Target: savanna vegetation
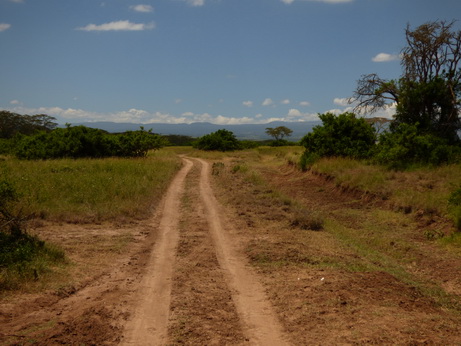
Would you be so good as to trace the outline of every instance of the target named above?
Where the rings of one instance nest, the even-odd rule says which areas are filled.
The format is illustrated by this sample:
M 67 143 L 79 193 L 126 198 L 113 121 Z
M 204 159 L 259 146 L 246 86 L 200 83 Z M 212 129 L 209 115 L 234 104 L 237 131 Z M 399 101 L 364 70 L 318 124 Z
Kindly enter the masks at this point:
M 214 160 L 232 157 L 236 162 L 231 169 L 231 174 L 244 173 L 246 178 L 257 185 L 264 179 L 255 167 L 285 163 L 334 178 L 337 184 L 377 196 L 406 211 L 417 211 L 453 220 L 457 229 L 461 229 L 461 150 L 459 132 L 461 125 L 459 116 L 461 87 L 460 50 L 461 32 L 453 32 L 453 22 L 432 22 L 406 32 L 407 45 L 402 51 L 403 74 L 399 80 L 386 81 L 373 74 L 364 76 L 359 81 L 353 99 L 356 113 L 371 112 L 391 104 L 396 106 L 396 119 L 379 127 L 349 111 L 338 115 L 328 113 L 318 115 L 323 123 L 302 139 L 299 146 L 275 148 L 260 147 L 254 142 L 237 140 L 233 133 L 223 129 L 197 139 L 181 136 L 169 136 L 179 145 L 193 144 L 193 148 L 162 148 L 167 144 L 164 138 L 144 129 L 118 134 L 113 134 L 81 126 L 58 128 L 54 118 L 44 115 L 26 116 L 4 111 L 0 112 L 0 163 L 0 288 L 15 288 L 20 281 L 40 277 L 51 267 L 65 262 L 65 254 L 27 232 L 26 221 L 31 218 L 63 222 L 87 223 L 141 218 L 163 193 L 180 164 L 177 154 L 182 153 Z M 318 214 L 298 212 L 293 205 L 294 223 L 311 228 L 323 229 L 324 221 Z M 292 131 L 286 127 L 266 128 L 266 133 L 273 137 L 272 146 L 286 145 Z M 444 232 L 435 230 L 431 235 L 435 238 L 448 238 Z M 283 195 L 277 194 L 276 198 L 292 205 Z M 459 242 L 459 237 L 452 236 L 453 242 Z
M 461 121 L 459 116 L 461 103 L 461 69 L 459 65 L 461 58 L 461 31 L 453 30 L 454 22 L 436 21 L 424 24 L 413 30 L 408 26 L 405 31 L 407 44 L 401 51 L 403 73 L 399 80 L 385 80 L 374 74 L 366 74 L 359 80 L 354 96 L 350 98 L 350 103 L 355 104 L 354 110 L 358 113 L 371 113 L 389 106 L 395 106 L 396 112 L 387 129 L 380 128 L 379 136 L 376 126 L 371 130 L 366 128 L 365 121 L 361 121 L 352 113 L 342 114 L 338 116 L 331 114 L 320 115 L 323 125 L 316 128 L 302 140 L 302 144 L 307 148 L 301 164 L 306 167 L 318 157 L 335 157 L 368 158 L 371 162 L 383 165 L 393 169 L 407 169 L 414 166 L 438 165 L 459 162 L 461 155 L 461 142 L 460 137 Z

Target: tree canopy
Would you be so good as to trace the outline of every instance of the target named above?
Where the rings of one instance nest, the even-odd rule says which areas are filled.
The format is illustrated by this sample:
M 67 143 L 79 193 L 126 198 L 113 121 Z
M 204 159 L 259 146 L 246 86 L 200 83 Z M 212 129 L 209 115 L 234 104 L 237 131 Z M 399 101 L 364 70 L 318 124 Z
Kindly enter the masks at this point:
M 232 151 L 236 150 L 241 149 L 241 145 L 232 132 L 224 129 L 221 129 L 217 131 L 203 136 L 196 141 L 193 146 L 198 149 L 210 151 L 214 150 L 219 151 Z
M 408 25 L 405 31 L 406 45 L 401 52 L 401 62 L 403 73 L 399 80 L 386 80 L 373 73 L 364 75 L 359 80 L 354 94 L 349 101 L 357 103 L 353 111 L 361 113 L 372 113 L 382 108 L 392 105 L 396 105 L 394 128 L 401 123 L 416 125 L 419 131 L 447 139 L 451 144 L 459 141 L 458 131 L 461 127 L 460 119 L 461 71 L 459 65 L 461 58 L 461 30 L 457 31 L 453 30 L 454 22 L 434 21 L 422 25 L 413 30 Z
M 57 127 L 56 118 L 43 114 L 31 115 L 23 115 L 3 110 L 0 113 L 0 138 L 8 139 L 13 137 L 17 134 L 31 135 L 40 131 L 50 131 Z

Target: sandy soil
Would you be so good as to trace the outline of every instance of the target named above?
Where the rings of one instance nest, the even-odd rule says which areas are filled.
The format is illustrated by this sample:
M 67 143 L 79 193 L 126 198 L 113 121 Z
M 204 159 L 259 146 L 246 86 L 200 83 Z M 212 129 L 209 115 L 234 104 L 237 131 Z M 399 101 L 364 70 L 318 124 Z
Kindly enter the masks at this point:
M 61 280 L 62 285 L 44 293 L 11 295 L 0 300 L 0 345 L 40 344 L 133 345 L 204 345 L 365 344 L 461 344 L 461 315 L 457 310 L 434 300 L 417 285 L 375 267 L 361 257 L 360 251 L 326 232 L 304 230 L 293 222 L 293 210 L 283 198 L 274 198 L 274 191 L 280 191 L 299 202 L 299 208 L 320 210 L 333 220 L 353 229 L 362 230 L 362 222 L 379 223 L 399 231 L 400 236 L 389 240 L 393 247 L 403 246 L 405 240 L 419 242 L 405 268 L 413 278 L 441 288 L 454 303 L 460 293 L 461 261 L 458 254 L 444 252 L 414 234 L 419 226 L 413 215 L 390 215 L 385 206 L 375 205 L 340 190 L 334 184 L 314 175 L 280 168 L 261 169 L 261 173 L 271 184 L 263 187 L 252 183 L 242 175 L 232 173 L 233 162 L 219 163 L 217 171 L 205 160 L 184 158 L 184 164 L 151 219 L 128 226 L 104 225 L 41 225 L 36 231 L 44 238 L 61 244 L 75 264 L 74 281 Z M 376 208 L 383 208 L 381 220 L 376 219 Z M 95 254 L 91 245 L 100 250 Z M 76 251 L 78 245 L 86 251 Z

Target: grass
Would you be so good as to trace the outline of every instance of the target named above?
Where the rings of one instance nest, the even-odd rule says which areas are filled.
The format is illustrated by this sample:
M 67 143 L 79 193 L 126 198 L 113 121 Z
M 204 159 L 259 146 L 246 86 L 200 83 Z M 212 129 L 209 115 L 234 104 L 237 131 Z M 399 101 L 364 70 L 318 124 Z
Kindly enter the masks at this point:
M 383 271 L 388 273 L 427 296 L 432 298 L 442 306 L 455 311 L 461 311 L 457 298 L 448 294 L 435 283 L 420 275 L 412 269 L 425 248 L 420 242 L 429 242 L 443 252 L 445 248 L 456 256 L 461 248 L 461 232 L 446 236 L 429 238 L 431 229 L 422 228 L 412 216 L 389 209 L 372 208 L 356 209 L 347 206 L 325 210 L 322 205 L 316 210 L 308 210 L 295 199 L 269 185 L 265 178 L 274 173 L 286 178 L 286 184 L 290 184 L 291 174 L 286 168 L 299 153 L 299 147 L 270 148 L 264 147 L 235 156 L 230 160 L 219 158 L 225 162 L 228 175 L 221 173 L 216 177 L 225 185 L 232 179 L 235 190 L 248 189 L 244 196 L 236 198 L 242 215 L 263 214 L 274 220 L 264 226 L 265 231 L 274 233 L 279 241 L 275 243 L 266 240 L 264 234 L 258 234 L 249 244 L 246 251 L 253 264 L 263 269 L 276 268 L 283 270 L 289 266 L 303 266 L 321 268 L 335 268 L 352 272 Z M 457 165 L 397 172 L 349 159 L 322 159 L 314 166 L 314 170 L 332 177 L 336 183 L 378 195 L 397 205 L 410 206 L 413 211 L 422 210 L 428 213 L 435 212 L 442 216 L 449 216 L 448 201 L 451 193 L 460 187 L 461 166 Z M 265 205 L 267 200 L 271 209 L 270 214 L 257 210 Z M 246 184 L 237 186 L 238 178 Z M 271 228 L 273 222 L 278 222 L 277 227 Z M 251 202 L 242 200 L 248 195 Z M 252 205 L 251 212 L 244 204 Z M 303 231 L 317 229 L 321 232 Z M 295 179 L 299 179 L 299 174 L 294 174 Z
M 128 218 L 143 218 L 148 216 L 154 201 L 160 199 L 174 174 L 180 168 L 180 160 L 167 151 L 159 151 L 150 154 L 147 158 L 133 159 L 110 158 L 106 159 L 84 159 L 74 160 L 70 159 L 41 161 L 21 161 L 13 159 L 8 159 L 0 163 L 0 171 L 15 187 L 21 198 L 20 204 L 26 214 L 32 214 L 45 219 L 56 221 L 83 223 Z
M 334 177 L 336 183 L 361 190 L 365 192 L 369 192 L 390 200 L 396 205 L 403 207 L 409 207 L 414 211 L 421 210 L 427 213 L 436 213 L 442 216 L 456 218 L 455 211 L 450 209 L 448 202 L 450 195 L 461 186 L 461 164 L 456 164 L 430 168 L 426 167 L 407 171 L 392 171 L 380 166 L 366 164 L 360 161 L 344 158 L 325 158 L 315 163 L 312 170 Z
M 105 221 L 121 223 L 135 219 L 144 219 L 150 216 L 152 208 L 162 197 L 176 171 L 180 168 L 181 163 L 175 152 L 170 149 L 150 153 L 147 158 L 129 159 L 116 158 L 96 159 L 70 159 L 39 161 L 22 161 L 7 157 L 0 161 L 1 180 L 8 181 L 14 188 L 19 198 L 12 207 L 15 215 L 24 215 L 34 219 L 33 224 L 39 224 L 44 219 L 57 223 L 97 223 Z M 0 232 L 0 291 L 20 289 L 34 290 L 52 280 L 59 280 L 66 271 L 65 266 L 70 263 L 63 249 L 50 242 L 44 242 L 36 236 L 28 233 L 25 223 L 21 238 L 14 237 L 7 232 Z M 127 232 L 98 241 L 94 238 L 86 244 L 78 243 L 74 251 L 98 253 L 101 257 L 107 251 L 120 254 L 132 240 L 131 233 Z

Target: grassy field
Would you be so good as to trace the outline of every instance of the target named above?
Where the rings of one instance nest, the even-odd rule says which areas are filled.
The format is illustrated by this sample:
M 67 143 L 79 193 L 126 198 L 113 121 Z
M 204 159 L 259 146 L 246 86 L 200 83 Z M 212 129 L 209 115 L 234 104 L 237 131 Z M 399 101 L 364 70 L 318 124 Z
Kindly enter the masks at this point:
M 45 220 L 49 222 L 88 225 L 104 222 L 121 224 L 147 218 L 152 215 L 153 208 L 163 196 L 172 178 L 181 165 L 180 155 L 204 158 L 216 163 L 224 162 L 231 165 L 231 174 L 242 173 L 248 182 L 257 186 L 266 186 L 264 173 L 290 166 L 295 168 L 303 151 L 303 147 L 265 147 L 228 153 L 199 151 L 188 147 L 176 147 L 153 152 L 145 159 L 97 159 L 30 161 L 23 161 L 7 158 L 0 161 L 0 178 L 9 180 L 20 195 L 18 206 L 24 215 L 34 215 L 36 220 Z M 379 250 L 388 248 L 397 261 L 402 254 L 396 252 L 394 247 L 386 246 L 387 227 L 391 228 L 400 223 L 397 211 L 420 213 L 437 216 L 444 219 L 459 220 L 460 210 L 447 203 L 452 193 L 461 187 L 461 165 L 453 165 L 434 168 L 424 168 L 401 172 L 392 171 L 376 166 L 353 160 L 336 158 L 319 160 L 311 169 L 316 172 L 332 178 L 337 185 L 375 195 L 394 206 L 392 212 L 376 211 L 373 218 L 383 219 L 379 227 L 372 223 L 361 225 L 363 238 L 355 234 L 355 230 L 322 216 L 322 212 L 312 209 L 308 214 L 281 190 L 264 187 L 267 200 L 285 205 L 293 212 L 293 222 L 300 225 L 322 224 L 330 233 L 350 246 L 363 246 Z M 428 240 L 438 239 L 438 244 L 459 250 L 461 246 L 461 232 L 446 234 L 446 229 L 425 231 Z M 62 264 L 66 257 L 51 245 L 50 252 L 42 258 L 43 264 L 35 264 L 27 277 L 34 277 L 34 268 L 46 268 L 53 256 Z M 346 217 L 354 217 L 353 210 L 345 208 L 341 213 Z M 124 242 L 129 242 L 130 236 L 123 233 Z
M 0 163 L 1 176 L 11 182 L 20 195 L 20 205 L 26 215 L 32 214 L 40 218 L 54 221 L 84 223 L 131 218 L 143 218 L 148 216 L 154 202 L 161 198 L 172 177 L 180 166 L 180 159 L 166 150 L 151 152 L 147 158 L 131 159 L 110 158 L 106 159 L 82 159 L 76 160 L 70 159 L 39 161 L 23 161 L 12 159 L 8 159 Z
M 93 257 L 110 258 L 130 243 L 131 231 L 106 237 L 88 235 L 88 246 L 93 246 L 92 254 L 68 258 L 71 252 L 84 252 L 88 250 L 81 240 L 73 241 L 71 236 L 67 237 L 65 232 L 71 232 L 68 227 L 62 226 L 57 234 L 43 234 L 43 230 L 32 230 L 44 222 L 58 224 L 98 224 L 104 222 L 120 225 L 151 217 L 153 209 L 163 196 L 172 178 L 181 165 L 181 160 L 176 154 L 165 149 L 149 153 L 148 158 L 128 159 L 115 158 L 105 159 L 70 159 L 39 161 L 24 161 L 8 158 L 0 161 L 0 180 L 9 182 L 14 188 L 18 196 L 13 213 L 21 218 L 32 219 L 31 223 L 22 225 L 24 233 L 19 239 L 5 233 L 0 233 L 0 292 L 4 290 L 19 289 L 34 290 L 50 282 L 62 280 L 70 275 L 68 265 L 75 261 L 80 262 Z M 68 238 L 56 246 L 54 237 L 59 236 Z M 95 259 L 94 263 L 101 261 Z

